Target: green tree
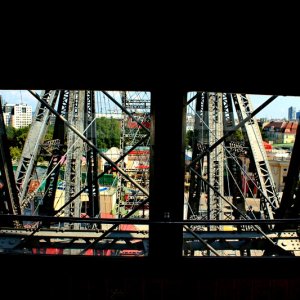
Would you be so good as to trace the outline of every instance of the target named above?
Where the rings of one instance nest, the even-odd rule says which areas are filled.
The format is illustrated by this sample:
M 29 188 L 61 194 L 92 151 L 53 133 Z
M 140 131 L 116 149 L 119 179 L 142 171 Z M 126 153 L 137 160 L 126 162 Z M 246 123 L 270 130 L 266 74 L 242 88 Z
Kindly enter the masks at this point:
M 185 143 L 185 147 L 186 149 L 193 146 L 193 141 L 194 131 L 192 130 L 188 130 L 186 133 Z
M 21 148 L 22 150 L 25 143 L 30 127 L 31 126 L 26 126 L 28 127 L 24 127 L 22 128 L 16 129 L 15 133 L 15 137 L 17 144 L 17 146 Z
M 54 127 L 53 125 L 49 125 L 46 133 L 44 138 L 45 142 L 47 140 L 52 140 L 53 138 Z
M 10 151 L 11 158 L 14 160 L 18 160 L 21 156 L 22 150 L 27 137 L 28 133 L 30 127 L 29 126 L 22 128 L 17 129 L 11 126 L 7 126 L 6 128 L 6 132 L 8 140 L 8 144 Z
M 15 141 L 14 138 L 15 140 L 16 129 L 14 127 L 10 126 L 6 126 L 6 132 L 8 141 L 10 146 L 14 146 L 13 145 Z
M 186 133 L 185 143 L 186 147 L 186 148 L 193 147 L 193 141 L 195 138 L 195 137 L 197 134 L 196 130 L 188 130 Z M 234 132 L 233 135 L 234 139 L 237 141 L 243 141 L 243 136 L 242 131 L 240 128 Z
M 233 135 L 235 138 L 235 140 L 239 141 L 243 141 L 244 137 L 243 139 L 243 136 L 241 128 L 237 129 L 233 134 Z
M 21 150 L 19 147 L 10 147 L 9 150 L 10 148 L 10 153 L 12 160 L 19 160 L 21 156 L 22 151 Z
M 109 118 L 102 117 L 97 119 L 96 120 L 97 142 L 97 147 L 100 148 L 104 148 L 119 147 L 120 143 L 121 127 L 120 121 L 116 120 L 117 119 Z

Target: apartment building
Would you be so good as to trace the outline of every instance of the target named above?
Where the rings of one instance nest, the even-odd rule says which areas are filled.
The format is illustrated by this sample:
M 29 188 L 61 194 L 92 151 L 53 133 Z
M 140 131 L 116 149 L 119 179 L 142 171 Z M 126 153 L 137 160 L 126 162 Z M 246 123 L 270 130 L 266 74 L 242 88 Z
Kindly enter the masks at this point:
M 32 122 L 32 107 L 26 104 L 4 104 L 3 109 L 3 113 L 4 121 L 6 126 L 11 126 L 16 128 L 20 128 L 25 127 L 31 124 Z

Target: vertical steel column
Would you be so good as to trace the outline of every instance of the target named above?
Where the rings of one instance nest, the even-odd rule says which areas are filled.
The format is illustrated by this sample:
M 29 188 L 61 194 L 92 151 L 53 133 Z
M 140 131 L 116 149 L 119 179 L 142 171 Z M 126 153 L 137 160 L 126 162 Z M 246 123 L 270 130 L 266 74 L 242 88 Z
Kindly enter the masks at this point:
M 194 125 L 193 144 L 192 160 L 196 159 L 196 157 L 204 151 L 207 145 L 203 145 L 203 133 L 204 127 L 203 120 L 205 112 L 204 105 L 208 103 L 204 99 L 204 93 L 198 92 L 196 100 L 196 112 Z M 188 219 L 196 219 L 201 216 L 199 216 L 200 201 L 201 193 L 203 191 L 201 178 L 194 172 L 192 171 L 190 175 L 189 201 L 190 208 L 188 211 Z M 196 162 L 194 168 L 198 173 L 202 175 L 204 162 L 204 156 L 200 161 Z
M 126 141 L 125 143 L 126 138 L 125 134 L 127 118 L 125 118 L 126 116 L 127 115 L 123 114 L 121 125 L 120 145 L 120 147 L 125 153 L 125 149 Z M 121 98 L 121 102 L 122 106 L 126 108 L 127 100 L 127 96 L 126 91 L 121 91 L 120 94 Z
M 5 199 L 7 203 L 8 209 L 8 213 L 13 214 L 21 214 L 20 204 L 19 202 L 18 193 L 16 187 L 11 159 L 7 137 L 5 127 L 3 116 L 2 107 L 2 100 L 0 94 L 0 169 L 2 177 L 4 181 Z M 4 205 L 4 203 L 0 203 L 0 205 Z M 5 201 L 2 198 L 1 201 Z
M 100 212 L 99 197 L 99 188 L 97 176 L 98 174 L 98 154 L 96 150 L 87 145 L 86 144 L 87 149 L 86 153 L 87 163 L 87 177 L 89 198 L 88 216 L 93 217 L 99 216 Z M 91 141 L 95 145 L 97 145 L 96 131 L 95 112 L 95 92 L 91 90 L 87 90 L 85 96 L 85 101 L 84 105 L 85 109 L 85 128 L 89 127 L 86 132 L 86 138 Z
M 73 149 L 67 157 L 67 161 L 65 175 L 66 180 L 65 197 L 65 203 L 67 202 L 77 194 L 81 189 L 81 159 L 83 152 L 83 141 L 77 137 L 77 136 L 74 132 L 69 130 L 67 136 L 67 145 L 69 150 L 73 145 Z M 70 91 L 69 102 L 69 108 L 68 117 L 69 121 L 78 131 L 82 133 L 83 131 L 84 120 L 83 119 L 84 111 L 84 107 L 85 91 Z M 69 217 L 80 217 L 81 210 L 81 206 L 80 197 L 76 197 L 78 198 L 72 201 L 65 209 L 65 215 Z M 75 229 L 79 229 L 79 224 L 71 224 L 70 226 Z M 74 145 L 75 141 L 77 143 Z
M 149 135 L 150 122 L 149 118 L 150 112 L 150 101 L 149 93 L 143 92 L 129 92 L 123 91 L 120 92 L 122 107 L 122 117 L 120 147 L 123 154 L 127 152 L 127 150 Z M 144 195 L 137 195 L 140 194 L 137 189 L 135 195 L 131 195 L 125 201 L 125 191 L 124 187 L 128 187 L 127 183 L 123 176 L 118 172 L 117 203 L 117 212 L 119 217 L 123 216 L 125 212 L 122 208 L 130 206 L 132 210 L 142 199 L 148 196 Z M 130 164 L 126 165 L 123 159 L 121 162 L 121 166 L 131 177 L 140 182 L 141 186 L 148 191 L 149 187 L 149 169 L 143 169 L 141 174 L 141 170 Z M 142 155 L 138 154 L 134 161 L 138 161 L 143 164 L 150 162 L 149 161 L 149 154 L 144 154 Z M 143 142 L 140 145 L 145 147 L 149 147 L 149 141 L 148 139 Z M 141 213 L 143 209 L 143 217 L 144 215 L 145 206 L 137 213 Z
M 255 163 L 256 171 L 256 175 L 258 184 L 263 193 L 260 198 L 260 204 L 261 210 L 264 214 L 264 219 L 274 219 L 275 210 L 279 208 L 279 198 L 276 189 L 272 174 L 266 154 L 258 124 L 256 118 L 252 118 L 247 122 L 245 123 L 245 127 L 248 139 L 250 144 L 252 156 Z M 240 122 L 250 115 L 253 111 L 252 104 L 248 95 L 244 94 L 233 94 L 234 103 L 236 107 L 237 112 Z
M 241 191 L 242 183 L 242 174 L 240 169 L 239 164 L 241 165 L 241 161 L 238 156 L 244 152 L 242 143 L 241 143 L 235 139 L 234 135 L 231 135 L 226 138 L 225 143 L 227 151 L 225 153 L 225 158 L 227 162 L 228 170 L 226 171 L 227 175 L 227 183 L 229 187 L 228 196 L 232 196 L 232 203 L 241 210 L 245 213 L 245 200 L 244 196 Z M 234 130 L 235 124 L 233 109 L 233 102 L 232 95 L 228 93 L 223 93 L 223 129 L 224 135 L 230 134 Z M 237 220 L 240 216 L 240 212 L 231 209 L 233 208 L 226 209 L 225 207 L 224 212 L 224 220 L 231 220 L 233 215 Z
M 187 93 L 181 90 L 170 90 L 158 89 L 152 91 L 151 96 L 152 101 L 151 106 L 152 123 L 151 124 L 151 149 L 150 153 L 151 157 L 150 164 L 150 221 L 167 221 L 165 222 L 179 221 L 183 219 L 184 196 L 184 178 L 185 148 L 184 150 Z M 149 233 L 149 256 L 156 257 L 178 257 L 182 256 L 183 230 L 182 225 L 168 224 L 150 224 Z
M 18 167 L 15 174 L 17 188 L 22 209 L 23 207 L 23 201 L 26 197 L 33 170 L 36 164 L 40 148 L 41 143 L 46 133 L 48 127 L 48 123 L 50 112 L 42 103 L 38 103 L 36 109 L 34 119 L 30 127 L 26 141 L 24 145 L 21 157 L 19 161 Z M 57 99 L 58 91 L 50 90 L 42 92 L 42 98 L 54 108 Z
M 210 147 L 213 144 L 223 136 L 223 121 L 222 98 L 222 93 L 208 93 L 209 101 L 209 109 L 208 113 L 209 117 L 208 123 L 210 131 L 209 134 L 209 143 Z M 210 153 L 208 169 L 209 170 L 208 175 L 209 183 L 222 195 L 224 195 L 224 186 L 223 182 L 224 178 L 224 153 L 223 146 L 219 145 Z M 214 220 L 220 220 L 224 219 L 223 209 L 223 205 L 222 200 L 218 193 L 211 189 L 208 200 L 210 203 L 209 219 Z M 220 229 L 220 226 L 217 227 L 211 226 L 211 230 L 216 230 Z
M 210 129 L 209 126 L 209 94 L 203 91 L 201 98 L 201 107 L 197 108 L 196 106 L 197 113 L 195 116 L 195 132 L 197 129 L 198 135 L 198 142 L 200 150 L 195 156 L 193 150 L 193 154 L 192 161 L 199 155 L 203 157 L 194 165 L 194 169 L 204 176 L 208 178 L 209 169 L 210 161 L 210 154 L 206 152 L 209 146 Z M 202 200 L 200 196 L 200 202 L 201 200 L 200 206 L 206 207 L 206 214 L 205 218 L 209 220 L 209 215 L 211 204 L 210 206 L 210 201 L 203 199 Z M 202 180 L 200 178 L 201 182 L 202 188 L 201 192 L 206 193 L 207 199 L 210 199 L 211 190 L 208 186 L 204 185 Z M 201 220 L 204 216 L 202 210 L 199 216 Z M 192 170 L 191 175 L 198 177 Z M 198 118 L 199 122 L 196 127 L 196 121 Z M 205 155 L 203 156 L 203 152 Z
M 43 215 L 48 215 L 50 216 L 55 214 L 54 207 L 55 197 L 57 185 L 60 169 L 61 164 L 60 160 L 61 160 L 63 154 L 63 150 L 65 135 L 65 124 L 60 118 L 56 117 L 55 122 L 53 136 L 53 140 L 57 139 L 60 141 L 58 146 L 53 149 L 52 157 L 50 161 L 49 165 L 47 169 L 47 178 L 45 186 L 45 194 L 43 200 L 43 204 L 39 208 L 39 213 Z M 61 90 L 59 95 L 59 99 L 58 103 L 57 112 L 61 115 L 67 118 L 69 97 L 69 91 L 65 90 Z

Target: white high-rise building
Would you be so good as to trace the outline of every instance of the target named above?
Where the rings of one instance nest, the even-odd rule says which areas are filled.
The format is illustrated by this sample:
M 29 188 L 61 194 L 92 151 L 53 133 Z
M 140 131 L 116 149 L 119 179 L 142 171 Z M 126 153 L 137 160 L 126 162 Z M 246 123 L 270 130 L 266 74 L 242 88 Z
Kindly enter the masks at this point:
M 20 128 L 25 127 L 31 124 L 32 122 L 32 108 L 26 104 L 16 104 L 14 107 L 14 114 L 12 118 L 12 126 L 16 128 Z
M 32 108 L 26 104 L 4 104 L 3 108 L 3 112 L 5 125 L 9 125 L 16 128 L 20 128 L 25 127 L 31 124 L 32 122 Z

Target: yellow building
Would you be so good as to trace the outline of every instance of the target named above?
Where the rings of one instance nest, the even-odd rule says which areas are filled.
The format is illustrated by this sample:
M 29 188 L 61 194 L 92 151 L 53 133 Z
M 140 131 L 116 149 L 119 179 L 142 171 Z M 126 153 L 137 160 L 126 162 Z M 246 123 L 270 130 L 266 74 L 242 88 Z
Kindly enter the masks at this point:
M 284 188 L 285 183 L 285 179 L 287 175 L 290 161 L 290 156 L 268 156 L 268 159 L 269 163 L 272 173 L 275 185 L 278 192 L 282 192 Z
M 272 121 L 264 125 L 263 129 L 263 133 L 265 137 L 268 141 L 272 141 L 275 144 L 290 143 L 294 143 L 298 124 L 298 122 L 288 121 Z

